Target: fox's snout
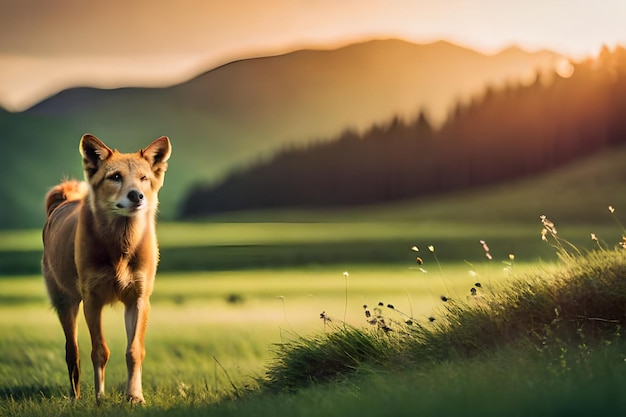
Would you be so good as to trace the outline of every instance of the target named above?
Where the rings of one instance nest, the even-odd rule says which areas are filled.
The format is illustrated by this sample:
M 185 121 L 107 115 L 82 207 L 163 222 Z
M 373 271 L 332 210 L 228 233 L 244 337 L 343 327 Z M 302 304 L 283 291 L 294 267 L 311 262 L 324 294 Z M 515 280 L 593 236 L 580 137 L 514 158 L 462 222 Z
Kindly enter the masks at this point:
M 132 190 L 128 192 L 127 197 L 130 201 L 136 204 L 140 203 L 143 200 L 144 196 L 142 193 L 136 190 Z
M 140 191 L 135 189 L 130 189 L 124 197 L 117 201 L 116 206 L 119 209 L 126 210 L 130 210 L 130 214 L 131 213 L 144 207 L 148 205 L 144 194 Z

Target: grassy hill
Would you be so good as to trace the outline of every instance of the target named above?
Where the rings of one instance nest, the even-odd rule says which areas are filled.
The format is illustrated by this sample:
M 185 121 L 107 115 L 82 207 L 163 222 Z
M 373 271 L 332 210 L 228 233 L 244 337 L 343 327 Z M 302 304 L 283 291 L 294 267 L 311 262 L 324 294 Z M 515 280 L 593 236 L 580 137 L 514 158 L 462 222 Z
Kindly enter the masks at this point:
M 618 210 L 626 213 L 626 194 L 624 190 L 626 179 L 626 167 L 622 162 L 626 157 L 626 147 L 619 147 L 568 165 L 547 173 L 505 184 L 452 193 L 445 195 L 370 206 L 317 210 L 277 210 L 238 212 L 212 216 L 209 220 L 216 222 L 352 222 L 364 221 L 399 222 L 422 224 L 440 224 L 447 223 L 483 226 L 503 224 L 536 225 L 540 214 L 545 214 L 559 222 L 574 225 L 615 224 L 607 209 L 610 204 Z
M 488 56 L 444 42 L 420 45 L 394 40 L 381 40 L 352 45 L 335 50 L 299 51 L 279 56 L 238 61 L 209 71 L 185 83 L 167 88 L 124 88 L 113 90 L 78 88 L 64 91 L 24 112 L 16 114 L 0 111 L 0 133 L 4 139 L 0 160 L 0 187 L 4 200 L 0 213 L 0 228 L 34 227 L 43 223 L 41 204 L 44 191 L 65 175 L 82 177 L 77 149 L 79 137 L 86 131 L 97 135 L 109 145 L 124 151 L 134 151 L 161 135 L 171 136 L 174 151 L 162 198 L 161 212 L 164 218 L 173 218 L 182 195 L 192 183 L 214 181 L 227 172 L 290 144 L 306 142 L 319 137 L 331 137 L 347 127 L 362 129 L 376 122 L 388 120 L 393 114 L 412 115 L 422 106 L 441 120 L 453 101 L 481 91 L 487 83 L 495 84 L 527 77 L 540 68 L 552 66 L 561 57 L 551 52 L 526 53 L 518 50 L 508 50 L 496 55 Z

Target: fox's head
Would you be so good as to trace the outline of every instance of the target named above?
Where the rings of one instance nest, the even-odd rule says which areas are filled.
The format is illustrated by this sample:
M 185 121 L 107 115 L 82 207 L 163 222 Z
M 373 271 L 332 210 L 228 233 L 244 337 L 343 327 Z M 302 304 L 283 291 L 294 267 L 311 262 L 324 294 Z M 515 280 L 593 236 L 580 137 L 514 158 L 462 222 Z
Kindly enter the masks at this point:
M 85 134 L 81 139 L 79 149 L 83 159 L 83 165 L 85 176 L 90 188 L 90 202 L 93 210 L 102 210 L 115 215 L 132 217 L 146 210 L 155 210 L 158 204 L 158 192 L 162 185 L 167 167 L 167 162 L 171 153 L 171 145 L 169 139 L 164 136 L 155 140 L 147 147 L 134 153 L 121 153 L 106 146 L 101 140 L 90 134 Z

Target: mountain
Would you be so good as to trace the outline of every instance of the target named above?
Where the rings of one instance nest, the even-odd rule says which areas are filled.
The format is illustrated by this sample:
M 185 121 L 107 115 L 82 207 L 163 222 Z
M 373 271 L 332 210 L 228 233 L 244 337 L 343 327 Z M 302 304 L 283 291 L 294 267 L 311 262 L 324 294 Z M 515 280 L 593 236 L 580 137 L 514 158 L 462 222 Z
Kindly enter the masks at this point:
M 192 187 L 180 211 L 183 217 L 202 217 L 228 211 L 255 210 L 282 207 L 336 207 L 350 205 L 382 204 L 397 200 L 428 196 L 512 181 L 545 172 L 610 148 L 626 145 L 626 123 L 623 116 L 626 105 L 626 48 L 617 47 L 612 51 L 605 49 L 596 59 L 573 64 L 570 77 L 555 76 L 549 83 L 538 77 L 533 84 L 489 90 L 470 104 L 459 107 L 440 129 L 433 130 L 423 114 L 410 124 L 397 117 L 385 125 L 375 125 L 361 135 L 347 130 L 339 137 L 278 152 L 270 159 L 233 172 L 220 183 Z
M 0 112 L 0 133 L 4 140 L 4 151 L 0 153 L 0 190 L 6 199 L 0 210 L 0 227 L 34 227 L 43 223 L 42 199 L 46 190 L 65 175 L 82 177 L 77 149 L 80 136 L 86 132 L 94 133 L 106 143 L 123 151 L 136 150 L 160 135 L 168 135 L 172 139 L 173 153 L 161 203 L 162 218 L 172 218 L 186 190 L 197 182 L 216 181 L 227 172 L 269 155 L 278 149 L 337 134 L 347 128 L 362 130 L 374 123 L 387 120 L 394 115 L 411 115 L 421 108 L 426 109 L 435 122 L 441 122 L 456 100 L 466 100 L 487 86 L 533 77 L 537 71 L 552 67 L 564 58 L 549 51 L 530 53 L 509 49 L 500 54 L 486 55 L 445 42 L 419 45 L 397 40 L 374 40 L 331 50 L 303 50 L 278 56 L 237 61 L 209 71 L 187 82 L 166 88 L 123 88 L 111 90 L 76 88 L 64 91 L 21 113 Z

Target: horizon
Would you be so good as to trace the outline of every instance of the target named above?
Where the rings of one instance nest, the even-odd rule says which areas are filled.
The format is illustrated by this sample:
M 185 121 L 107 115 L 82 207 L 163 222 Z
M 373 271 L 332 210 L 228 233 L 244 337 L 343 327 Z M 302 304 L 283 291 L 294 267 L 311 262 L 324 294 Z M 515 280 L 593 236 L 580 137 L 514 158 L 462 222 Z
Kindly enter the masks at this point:
M 101 88 L 138 87 L 162 87 L 186 81 L 202 73 L 234 61 L 283 54 L 303 49 L 332 49 L 376 39 L 398 39 L 418 44 L 444 41 L 488 55 L 514 47 L 530 52 L 547 50 L 578 60 L 597 54 L 603 45 L 611 47 L 626 43 L 626 30 L 618 18 L 626 13 L 626 4 L 582 0 L 572 6 L 570 1 L 558 0 L 545 4 L 538 0 L 509 2 L 505 5 L 493 0 L 477 0 L 471 3 L 455 0 L 432 3 L 425 0 L 368 1 L 348 0 L 339 4 L 329 0 L 320 0 L 313 4 L 294 0 L 268 0 L 261 2 L 187 0 L 176 2 L 111 1 L 106 4 L 86 4 L 73 0 L 63 0 L 52 5 L 42 0 L 23 2 L 0 0 L 2 13 L 0 24 L 0 106 L 10 111 L 22 111 L 65 89 L 79 86 Z
M 207 73 L 236 62 L 243 61 L 283 56 L 302 51 L 335 51 L 352 46 L 374 42 L 396 41 L 408 43 L 417 46 L 427 46 L 444 43 L 486 56 L 496 56 L 512 49 L 528 55 L 544 53 L 548 53 L 563 56 L 565 65 L 569 66 L 569 57 L 556 51 L 545 49 L 529 50 L 516 45 L 509 45 L 489 53 L 478 50 L 471 47 L 443 39 L 434 40 L 427 42 L 416 42 L 395 37 L 397 38 L 379 38 L 361 39 L 333 45 L 311 45 L 283 51 L 270 51 L 266 53 L 261 52 L 213 64 L 205 64 L 201 63 L 194 65 L 183 59 L 172 73 L 164 74 L 150 71 L 150 63 L 160 61 L 163 57 L 144 57 L 145 66 L 130 63 L 126 58 L 106 59 L 110 67 L 115 63 L 126 63 L 124 72 L 112 76 L 108 71 L 104 70 L 101 78 L 86 77 L 80 74 L 87 69 L 80 59 L 65 58 L 64 62 L 77 66 L 73 70 L 61 75 L 60 80 L 35 94 L 19 101 L 17 107 L 6 107 L 2 95 L 2 86 L 0 81 L 0 107 L 8 111 L 18 113 L 29 109 L 67 90 L 75 88 L 90 88 L 106 90 L 111 90 L 121 88 L 164 88 L 179 85 L 199 77 Z M 565 66 L 564 73 L 569 72 Z M 91 70 L 91 75 L 97 75 Z M 559 64 L 554 67 L 558 70 Z

